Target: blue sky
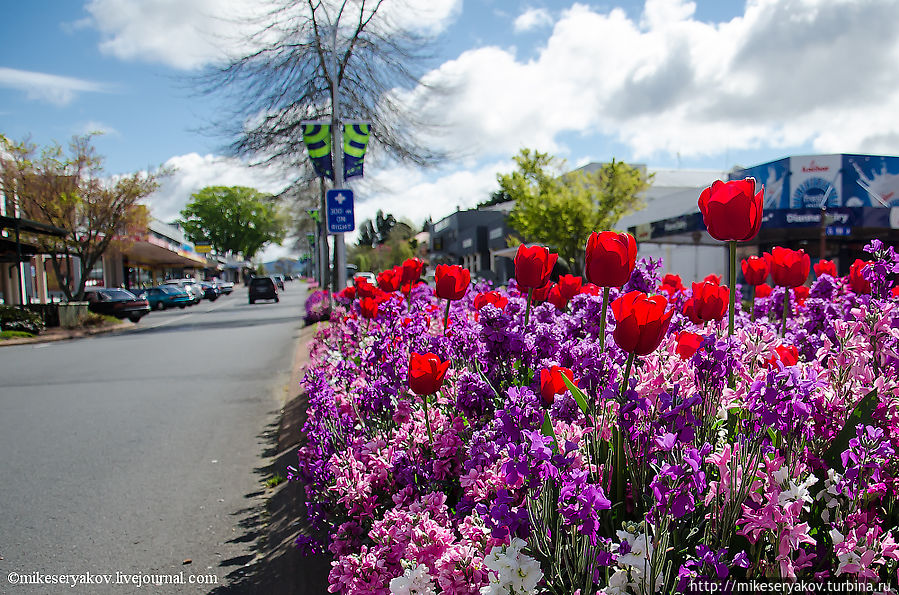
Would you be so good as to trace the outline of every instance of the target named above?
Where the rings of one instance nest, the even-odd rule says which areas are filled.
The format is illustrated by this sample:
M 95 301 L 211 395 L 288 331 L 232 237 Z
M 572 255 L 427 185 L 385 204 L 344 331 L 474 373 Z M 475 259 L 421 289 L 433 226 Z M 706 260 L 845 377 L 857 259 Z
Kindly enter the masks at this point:
M 426 81 L 458 83 L 456 95 L 435 99 L 419 88 L 407 95 L 452 128 L 446 148 L 474 147 L 467 157 L 426 172 L 391 166 L 365 173 L 371 184 L 357 188 L 357 222 L 381 208 L 417 222 L 476 204 L 494 189 L 496 173 L 511 169 L 511 157 L 521 147 L 537 147 L 565 158 L 571 166 L 614 158 L 660 166 L 722 170 L 795 154 L 850 152 L 899 154 L 899 42 L 899 14 L 892 0 L 645 0 L 617 0 L 577 3 L 565 0 L 411 0 L 409 14 L 426 5 L 430 10 L 414 22 L 440 33 Z M 216 114 L 215 100 L 196 94 L 189 77 L 220 56 L 216 41 L 241 32 L 229 17 L 242 0 L 40 0 L 6 4 L 0 27 L 0 132 L 16 140 L 29 136 L 37 143 L 65 142 L 74 134 L 100 129 L 106 133 L 95 141 L 111 175 L 166 165 L 178 171 L 149 202 L 154 215 L 171 220 L 193 192 L 208 184 L 243 184 L 274 192 L 287 181 L 282 173 L 251 170 L 221 154 L 226 138 L 199 132 Z

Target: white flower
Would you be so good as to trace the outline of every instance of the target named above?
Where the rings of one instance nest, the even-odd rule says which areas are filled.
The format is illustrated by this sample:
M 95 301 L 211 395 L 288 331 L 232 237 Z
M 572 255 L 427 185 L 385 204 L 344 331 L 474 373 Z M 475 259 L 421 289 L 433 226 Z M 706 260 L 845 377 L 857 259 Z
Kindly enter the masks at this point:
M 789 485 L 787 490 L 781 492 L 778 496 L 778 505 L 785 506 L 792 502 L 801 500 L 806 503 L 812 503 L 812 498 L 808 488 L 819 480 L 815 475 L 810 475 L 805 481 L 797 485 L 793 480 L 789 480 Z
M 436 591 L 430 576 L 425 566 L 416 564 L 412 567 L 407 569 L 403 575 L 392 579 L 389 584 L 390 592 L 393 595 L 436 595 Z
M 535 593 L 537 585 L 543 576 L 538 561 L 520 551 L 527 545 L 525 541 L 518 538 L 513 538 L 509 546 L 495 547 L 488 553 L 484 560 L 485 566 L 492 571 L 489 584 L 481 588 L 481 595 L 529 595 Z

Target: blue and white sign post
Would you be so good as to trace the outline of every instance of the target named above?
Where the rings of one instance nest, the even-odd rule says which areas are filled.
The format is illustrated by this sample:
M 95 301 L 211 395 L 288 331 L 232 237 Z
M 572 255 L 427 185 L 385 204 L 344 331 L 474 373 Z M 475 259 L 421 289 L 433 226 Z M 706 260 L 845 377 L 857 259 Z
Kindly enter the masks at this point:
M 354 198 L 353 191 L 348 189 L 332 189 L 327 191 L 326 196 L 327 220 L 327 230 L 329 234 L 340 234 L 353 231 L 355 227 L 354 214 Z

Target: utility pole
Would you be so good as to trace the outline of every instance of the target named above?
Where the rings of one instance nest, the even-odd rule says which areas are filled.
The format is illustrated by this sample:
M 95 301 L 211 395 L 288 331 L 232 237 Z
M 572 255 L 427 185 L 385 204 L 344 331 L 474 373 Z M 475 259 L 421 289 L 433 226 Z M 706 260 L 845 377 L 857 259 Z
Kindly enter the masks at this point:
M 334 189 L 340 189 L 344 188 L 343 155 L 343 137 L 340 120 L 340 106 L 338 69 L 338 50 L 337 41 L 338 25 L 336 19 L 333 24 L 332 35 L 332 59 L 330 73 L 330 78 L 332 97 L 332 161 L 334 173 Z M 344 238 L 344 233 L 336 233 L 334 237 L 334 268 L 333 289 L 335 293 L 343 290 L 346 286 L 346 248 Z

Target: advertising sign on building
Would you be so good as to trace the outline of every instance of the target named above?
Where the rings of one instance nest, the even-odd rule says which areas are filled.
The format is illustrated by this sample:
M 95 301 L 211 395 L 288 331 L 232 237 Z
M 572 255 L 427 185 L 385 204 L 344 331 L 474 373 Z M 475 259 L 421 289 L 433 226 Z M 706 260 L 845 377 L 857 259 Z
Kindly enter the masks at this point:
M 817 156 L 798 156 L 790 158 L 789 201 L 789 208 L 806 208 L 837 207 L 843 206 L 841 171 L 842 161 L 841 155 L 819 155 Z
M 764 209 L 768 210 L 773 209 L 788 208 L 789 204 L 787 181 L 789 169 L 789 158 L 763 164 L 735 172 L 730 179 L 741 179 L 747 177 L 755 178 L 757 185 L 761 184 L 765 187 L 764 202 Z
M 843 155 L 843 186 L 846 206 L 899 207 L 899 157 L 859 155 L 848 155 Z

